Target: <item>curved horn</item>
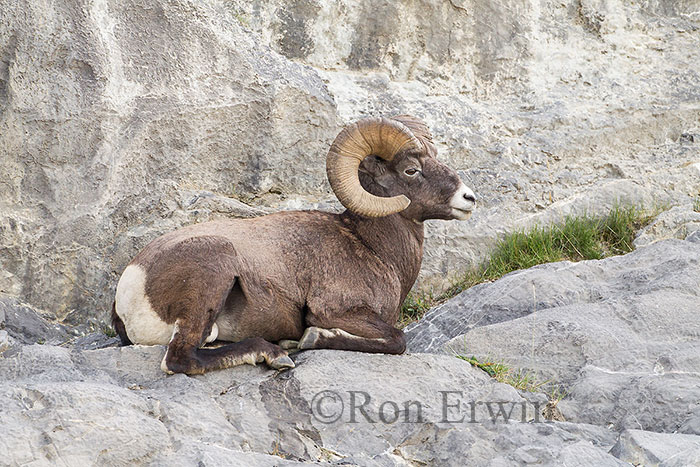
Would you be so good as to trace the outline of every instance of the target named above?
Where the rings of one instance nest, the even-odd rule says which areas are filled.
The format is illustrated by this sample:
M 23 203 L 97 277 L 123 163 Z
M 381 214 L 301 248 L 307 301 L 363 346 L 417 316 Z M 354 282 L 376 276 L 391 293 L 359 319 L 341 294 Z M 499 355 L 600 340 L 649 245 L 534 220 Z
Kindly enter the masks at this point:
M 373 195 L 362 188 L 359 179 L 358 169 L 362 161 L 369 155 L 375 155 L 389 162 L 401 150 L 407 147 L 420 147 L 419 141 L 405 125 L 398 121 L 381 117 L 363 119 L 346 127 L 335 139 L 328 153 L 326 164 L 328 178 L 335 195 L 346 208 L 358 214 L 370 217 L 381 217 L 401 211 L 407 208 L 411 201 L 406 196 L 382 197 Z

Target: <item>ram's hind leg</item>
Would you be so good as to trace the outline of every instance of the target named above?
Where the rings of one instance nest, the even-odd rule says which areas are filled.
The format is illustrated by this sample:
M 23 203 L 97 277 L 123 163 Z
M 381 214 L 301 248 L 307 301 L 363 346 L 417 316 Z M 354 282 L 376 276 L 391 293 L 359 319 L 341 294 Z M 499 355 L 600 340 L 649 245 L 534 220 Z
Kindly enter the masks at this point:
M 211 370 L 223 369 L 246 363 L 254 365 L 263 361 L 273 369 L 280 369 L 293 368 L 294 364 L 284 349 L 261 338 L 251 338 L 214 348 L 200 348 L 204 341 L 201 330 L 189 329 L 179 319 L 176 324 L 174 333 L 160 367 L 167 373 L 201 374 Z

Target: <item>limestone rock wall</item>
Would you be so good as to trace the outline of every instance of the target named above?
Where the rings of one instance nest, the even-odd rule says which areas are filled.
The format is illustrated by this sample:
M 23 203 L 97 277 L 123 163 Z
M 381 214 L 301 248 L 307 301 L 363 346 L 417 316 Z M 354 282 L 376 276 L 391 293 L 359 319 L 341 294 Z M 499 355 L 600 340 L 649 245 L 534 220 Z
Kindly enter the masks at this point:
M 317 74 L 266 49 L 245 32 L 221 2 L 79 2 L 72 7 L 40 2 L 4 4 L 0 29 L 0 146 L 3 181 L 0 185 L 0 250 L 2 254 L 0 289 L 65 316 L 76 310 L 78 319 L 108 309 L 117 276 L 135 252 L 160 233 L 199 219 L 200 210 L 252 216 L 256 210 L 225 201 L 226 196 L 247 200 L 272 192 L 297 195 L 326 193 L 325 170 L 318 160 L 337 129 L 334 100 Z
M 366 115 L 412 113 L 426 120 L 432 128 L 442 155 L 479 195 L 479 210 L 470 222 L 430 222 L 421 285 L 442 284 L 451 273 L 480 260 L 499 235 L 518 226 L 553 220 L 571 212 L 602 212 L 618 199 L 644 203 L 687 204 L 700 187 L 700 1 L 626 3 L 614 0 L 426 1 L 237 1 L 140 0 L 63 3 L 33 0 L 0 4 L 0 289 L 71 322 L 104 321 L 119 274 L 131 257 L 153 237 L 182 225 L 219 216 L 250 216 L 277 209 L 311 208 L 338 209 L 324 176 L 323 157 L 334 136 L 344 124 Z

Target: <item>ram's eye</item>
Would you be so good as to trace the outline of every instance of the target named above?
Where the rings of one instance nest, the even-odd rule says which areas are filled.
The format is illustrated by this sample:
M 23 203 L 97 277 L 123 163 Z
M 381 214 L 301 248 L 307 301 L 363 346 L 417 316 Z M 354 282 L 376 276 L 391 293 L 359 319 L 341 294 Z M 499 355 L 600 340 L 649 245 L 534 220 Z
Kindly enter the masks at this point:
M 412 176 L 418 173 L 419 172 L 417 169 L 413 168 L 409 168 L 404 171 L 405 174 L 409 176 Z

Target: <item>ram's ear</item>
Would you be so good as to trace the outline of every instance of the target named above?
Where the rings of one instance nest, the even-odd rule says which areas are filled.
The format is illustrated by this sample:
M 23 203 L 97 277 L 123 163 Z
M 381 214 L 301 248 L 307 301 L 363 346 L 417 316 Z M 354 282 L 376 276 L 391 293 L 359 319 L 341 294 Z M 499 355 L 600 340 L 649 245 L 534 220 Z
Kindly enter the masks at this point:
M 370 177 L 374 183 L 384 188 L 391 186 L 391 180 L 392 178 L 390 174 L 389 162 L 375 156 L 369 156 L 363 160 L 359 168 L 359 173 L 364 174 Z
M 369 156 L 364 159 L 360 165 L 359 170 L 360 173 L 364 173 L 369 175 L 373 178 L 376 179 L 387 173 L 388 169 L 387 162 L 380 158 L 376 156 Z

